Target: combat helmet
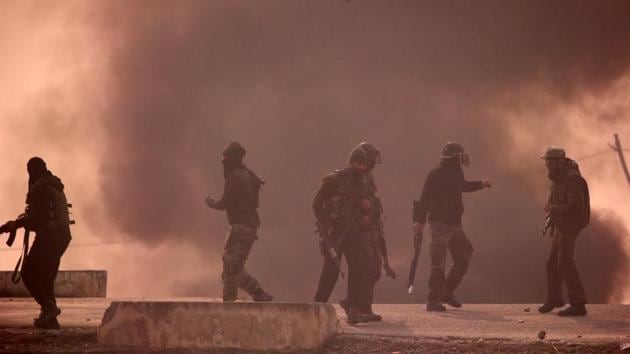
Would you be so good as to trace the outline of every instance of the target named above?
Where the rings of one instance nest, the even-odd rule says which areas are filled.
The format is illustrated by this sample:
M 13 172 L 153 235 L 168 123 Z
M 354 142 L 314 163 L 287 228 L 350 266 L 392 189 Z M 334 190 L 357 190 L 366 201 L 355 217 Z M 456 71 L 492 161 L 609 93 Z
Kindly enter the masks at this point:
M 223 152 L 223 155 L 226 160 L 242 160 L 246 153 L 245 149 L 240 143 L 236 142 L 230 142 Z
M 367 142 L 361 142 L 354 148 L 352 150 L 349 157 L 349 162 L 359 162 L 364 163 L 372 167 L 376 164 L 382 163 L 382 159 L 380 150 L 372 144 Z
M 461 164 L 461 165 L 466 166 L 470 166 L 470 157 L 461 144 L 454 142 L 447 142 L 442 149 L 440 159 L 448 159 L 457 158 Z

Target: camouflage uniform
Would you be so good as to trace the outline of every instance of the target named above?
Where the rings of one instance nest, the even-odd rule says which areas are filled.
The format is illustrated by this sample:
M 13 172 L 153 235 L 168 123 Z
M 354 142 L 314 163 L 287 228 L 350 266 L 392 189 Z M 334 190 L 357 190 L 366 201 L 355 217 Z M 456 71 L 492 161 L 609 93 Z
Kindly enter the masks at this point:
M 378 230 L 378 221 L 380 217 L 380 203 L 375 194 L 376 189 L 369 176 L 364 176 L 353 173 L 349 167 L 326 176 L 313 202 L 313 209 L 317 218 L 321 224 L 328 225 L 331 244 L 335 244 L 339 258 L 345 256 L 348 266 L 348 286 L 347 305 L 365 308 L 372 305 L 374 286 L 380 275 L 381 264 L 377 246 L 381 236 Z M 315 298 L 315 302 L 327 302 L 338 278 L 338 270 L 336 264 L 326 255 Z M 348 230 L 342 240 L 339 240 L 346 229 Z
M 238 287 L 250 295 L 257 301 L 270 301 L 271 297 L 265 293 L 258 281 L 246 271 L 245 264 L 249 255 L 254 242 L 257 238 L 257 229 L 260 225 L 260 220 L 257 211 L 259 200 L 259 190 L 263 182 L 261 178 L 240 162 L 240 157 L 231 161 L 226 157 L 224 164 L 234 164 L 226 170 L 226 179 L 223 197 L 218 201 L 210 203 L 209 206 L 218 210 L 226 210 L 228 221 L 231 226 L 231 230 L 224 247 L 222 279 L 223 283 L 223 300 L 227 302 L 236 300 Z M 231 144 L 226 151 L 234 148 Z
M 239 288 L 253 296 L 262 291 L 261 287 L 257 280 L 246 271 L 245 266 L 248 257 L 254 242 L 257 238 L 256 232 L 257 228 L 244 224 L 234 224 L 224 246 L 223 263 L 222 279 L 224 287 L 223 290 L 223 297 L 224 301 L 234 301 L 237 297 L 237 289 Z
M 465 234 L 461 225 L 451 225 L 440 222 L 434 221 L 431 224 L 431 237 L 430 248 L 431 268 L 429 280 L 429 290 L 428 301 L 440 301 L 444 297 L 451 296 L 462 280 L 468 269 L 473 250 L 472 243 Z M 453 263 L 446 279 L 445 274 L 447 251 L 452 255 Z

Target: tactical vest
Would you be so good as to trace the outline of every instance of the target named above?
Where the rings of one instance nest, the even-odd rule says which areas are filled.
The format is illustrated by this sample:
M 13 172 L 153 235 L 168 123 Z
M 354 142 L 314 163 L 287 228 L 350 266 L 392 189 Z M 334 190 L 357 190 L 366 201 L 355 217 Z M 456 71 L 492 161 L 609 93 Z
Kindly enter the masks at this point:
M 49 204 L 49 223 L 50 227 L 55 228 L 59 227 L 68 226 L 71 224 L 70 215 L 69 209 L 70 205 L 67 201 L 65 193 L 56 189 L 52 187 L 48 187 L 52 192 L 53 197 Z
M 335 190 L 333 197 L 325 202 L 324 209 L 334 224 L 343 225 L 348 224 L 354 217 L 355 221 L 359 217 L 365 215 L 367 211 L 362 206 L 362 200 L 367 200 L 371 206 L 370 213 L 375 215 L 375 220 L 380 214 L 380 202 L 375 194 L 376 188 L 373 180 L 370 175 L 358 177 L 353 174 L 349 169 L 339 170 L 334 172 Z
M 44 210 L 37 210 L 37 214 L 33 215 L 35 219 L 32 226 L 34 231 L 40 231 L 46 229 L 54 229 L 68 226 L 74 223 L 70 218 L 70 213 L 69 209 L 71 206 L 67 201 L 65 193 L 51 186 L 46 186 L 47 191 L 51 197 Z M 31 205 L 27 205 L 26 214 L 28 215 L 32 207 Z

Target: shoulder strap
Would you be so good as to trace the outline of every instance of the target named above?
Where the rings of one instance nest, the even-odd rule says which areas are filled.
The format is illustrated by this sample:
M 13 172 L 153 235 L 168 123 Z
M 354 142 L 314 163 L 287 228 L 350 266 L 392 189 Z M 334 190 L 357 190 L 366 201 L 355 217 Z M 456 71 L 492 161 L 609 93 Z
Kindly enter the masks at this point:
M 24 230 L 24 243 L 22 253 L 16 265 L 13 273 L 11 279 L 13 283 L 17 284 L 21 279 L 21 274 L 23 270 L 24 262 L 28 254 L 29 242 L 30 231 L 27 227 Z

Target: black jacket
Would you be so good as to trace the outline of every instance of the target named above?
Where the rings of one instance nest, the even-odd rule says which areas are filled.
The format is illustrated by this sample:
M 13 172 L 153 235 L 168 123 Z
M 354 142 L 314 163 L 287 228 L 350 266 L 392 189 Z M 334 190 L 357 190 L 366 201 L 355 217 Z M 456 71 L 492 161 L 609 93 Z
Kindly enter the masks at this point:
M 20 220 L 18 227 L 26 227 L 38 233 L 52 231 L 62 231 L 62 233 L 69 235 L 69 225 L 70 223 L 68 205 L 64 191 L 64 186 L 60 179 L 48 171 L 45 175 L 39 178 L 29 187 L 29 191 L 26 198 L 27 210 L 26 208 L 25 218 Z
M 449 163 L 449 160 L 443 160 L 440 165 L 429 173 L 426 179 L 422 193 L 419 200 L 414 203 L 413 214 L 413 222 L 425 223 L 427 218 L 431 221 L 440 222 L 451 225 L 461 225 L 462 217 L 464 210 L 462 198 L 462 193 L 475 191 L 483 188 L 481 181 L 467 181 L 465 180 L 461 166 Z
M 227 174 L 225 182 L 224 192 L 222 198 L 214 204 L 214 208 L 218 210 L 226 210 L 228 221 L 230 225 L 243 224 L 253 227 L 260 227 L 260 220 L 257 211 L 259 200 L 259 193 L 262 183 L 262 179 L 252 171 L 245 166 L 241 166 Z

